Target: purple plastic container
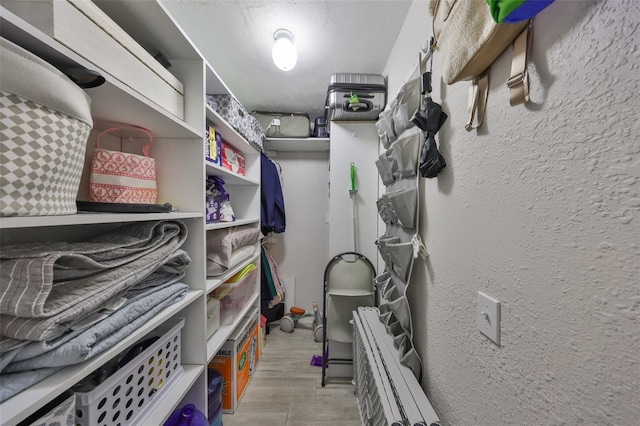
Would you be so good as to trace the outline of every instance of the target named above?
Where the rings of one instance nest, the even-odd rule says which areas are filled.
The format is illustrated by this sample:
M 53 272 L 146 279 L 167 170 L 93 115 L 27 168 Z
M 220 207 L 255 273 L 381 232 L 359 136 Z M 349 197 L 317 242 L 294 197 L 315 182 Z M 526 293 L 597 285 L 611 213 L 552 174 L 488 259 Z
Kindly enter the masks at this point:
M 164 426 L 209 426 L 209 422 L 202 412 L 196 409 L 194 404 L 188 404 L 181 408 L 177 408 L 171 415 L 164 424 Z

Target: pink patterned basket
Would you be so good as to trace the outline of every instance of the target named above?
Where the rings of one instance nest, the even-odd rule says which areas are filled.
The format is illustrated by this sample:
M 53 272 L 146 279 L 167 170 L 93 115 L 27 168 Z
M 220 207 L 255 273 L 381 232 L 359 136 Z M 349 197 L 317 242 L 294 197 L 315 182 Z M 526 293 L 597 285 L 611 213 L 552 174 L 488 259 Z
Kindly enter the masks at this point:
M 158 193 L 156 185 L 155 160 L 149 157 L 150 146 L 153 141 L 153 134 L 147 129 L 136 126 L 126 126 L 106 129 L 98 136 L 94 153 L 92 158 L 89 196 L 91 201 L 113 203 L 156 204 Z M 147 135 L 150 139 L 143 147 L 144 156 L 99 148 L 100 139 L 105 135 L 123 129 L 135 129 Z

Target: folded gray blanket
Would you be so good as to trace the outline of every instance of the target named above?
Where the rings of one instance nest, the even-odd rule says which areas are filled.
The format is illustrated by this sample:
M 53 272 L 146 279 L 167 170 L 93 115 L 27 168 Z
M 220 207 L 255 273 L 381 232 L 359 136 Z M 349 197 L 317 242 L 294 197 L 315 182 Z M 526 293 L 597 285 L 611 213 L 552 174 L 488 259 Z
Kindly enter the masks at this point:
M 42 340 L 54 338 L 66 332 L 74 322 L 93 313 L 135 284 L 169 261 L 188 236 L 186 227 L 181 221 L 161 221 L 129 224 L 84 242 L 75 244 L 58 242 L 12 245 L 4 246 L 0 255 L 0 281 L 4 282 L 0 296 L 0 336 L 23 340 Z
M 55 329 L 59 331 L 55 336 L 41 341 L 31 341 L 19 340 L 0 336 L 0 372 L 11 357 L 10 353 L 17 347 L 22 347 L 28 344 L 30 348 L 41 346 L 51 348 L 52 343 L 64 338 L 70 339 L 72 335 L 71 330 L 78 334 L 87 328 L 110 315 L 128 301 L 132 300 L 135 295 L 142 292 L 151 287 L 156 287 L 177 282 L 181 280 L 185 273 L 186 268 L 190 265 L 191 260 L 187 253 L 180 249 L 170 255 L 167 261 L 149 275 L 122 293 L 117 294 L 98 307 L 95 311 L 71 321 L 61 323 L 57 321 L 61 316 L 44 319 L 38 324 L 41 329 Z M 58 336 L 59 332 L 65 332 L 62 338 Z M 32 322 L 38 321 L 34 319 Z
M 100 306 L 95 312 L 71 322 L 58 324 L 46 320 L 41 323 L 41 328 L 48 324 L 61 329 L 67 329 L 63 335 L 41 341 L 28 341 L 12 339 L 4 337 L 0 338 L 0 372 L 8 362 L 7 359 L 13 359 L 13 349 L 27 345 L 27 348 L 20 351 L 20 356 L 30 358 L 35 354 L 25 355 L 36 350 L 40 353 L 50 350 L 79 334 L 84 330 L 112 314 L 126 304 L 132 302 L 142 294 L 146 294 L 149 290 L 154 291 L 162 287 L 178 282 L 184 277 L 186 267 L 190 265 L 190 259 L 187 253 L 179 249 L 176 253 L 172 254 L 169 260 L 154 272 L 127 290 L 124 294 L 116 296 Z
M 73 333 L 71 338 L 65 335 L 59 342 L 49 342 L 52 349 L 39 354 L 41 351 L 28 346 L 16 349 L 15 359 L 5 367 L 0 376 L 1 385 L 0 389 L 0 402 L 14 395 L 53 374 L 66 366 L 76 364 L 91 359 L 120 341 L 168 306 L 184 299 L 188 290 L 187 284 L 175 283 L 155 288 L 150 288 L 145 292 L 137 294 L 121 308 L 110 316 L 87 329 L 79 333 Z M 24 351 L 34 357 L 26 357 L 20 353 Z M 34 341 L 34 345 L 41 344 Z

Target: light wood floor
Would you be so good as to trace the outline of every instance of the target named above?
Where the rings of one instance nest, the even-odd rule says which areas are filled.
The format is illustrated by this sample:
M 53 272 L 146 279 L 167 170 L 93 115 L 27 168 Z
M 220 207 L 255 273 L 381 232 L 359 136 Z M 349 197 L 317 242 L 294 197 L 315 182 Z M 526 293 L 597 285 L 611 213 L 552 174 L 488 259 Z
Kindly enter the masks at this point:
M 361 426 L 353 385 L 349 381 L 333 379 L 328 381 L 325 387 L 321 387 L 321 367 L 310 366 L 312 355 L 321 355 L 323 344 L 314 342 L 312 330 L 298 327 L 291 333 L 285 333 L 280 330 L 277 323 L 272 323 L 270 332 L 267 336 L 267 342 L 256 370 L 235 414 L 223 414 L 223 426 L 325 426 L 335 424 L 342 426 Z

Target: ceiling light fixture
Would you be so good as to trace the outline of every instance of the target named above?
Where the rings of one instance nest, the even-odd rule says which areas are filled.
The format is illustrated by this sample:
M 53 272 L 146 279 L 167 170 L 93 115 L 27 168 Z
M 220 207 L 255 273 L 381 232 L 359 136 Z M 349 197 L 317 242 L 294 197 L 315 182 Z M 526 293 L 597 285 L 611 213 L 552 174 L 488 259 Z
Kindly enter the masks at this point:
M 295 67 L 297 60 L 297 53 L 294 43 L 294 38 L 291 32 L 285 29 L 280 29 L 275 31 L 274 36 L 275 40 L 272 51 L 272 58 L 276 66 L 283 71 L 289 71 Z

